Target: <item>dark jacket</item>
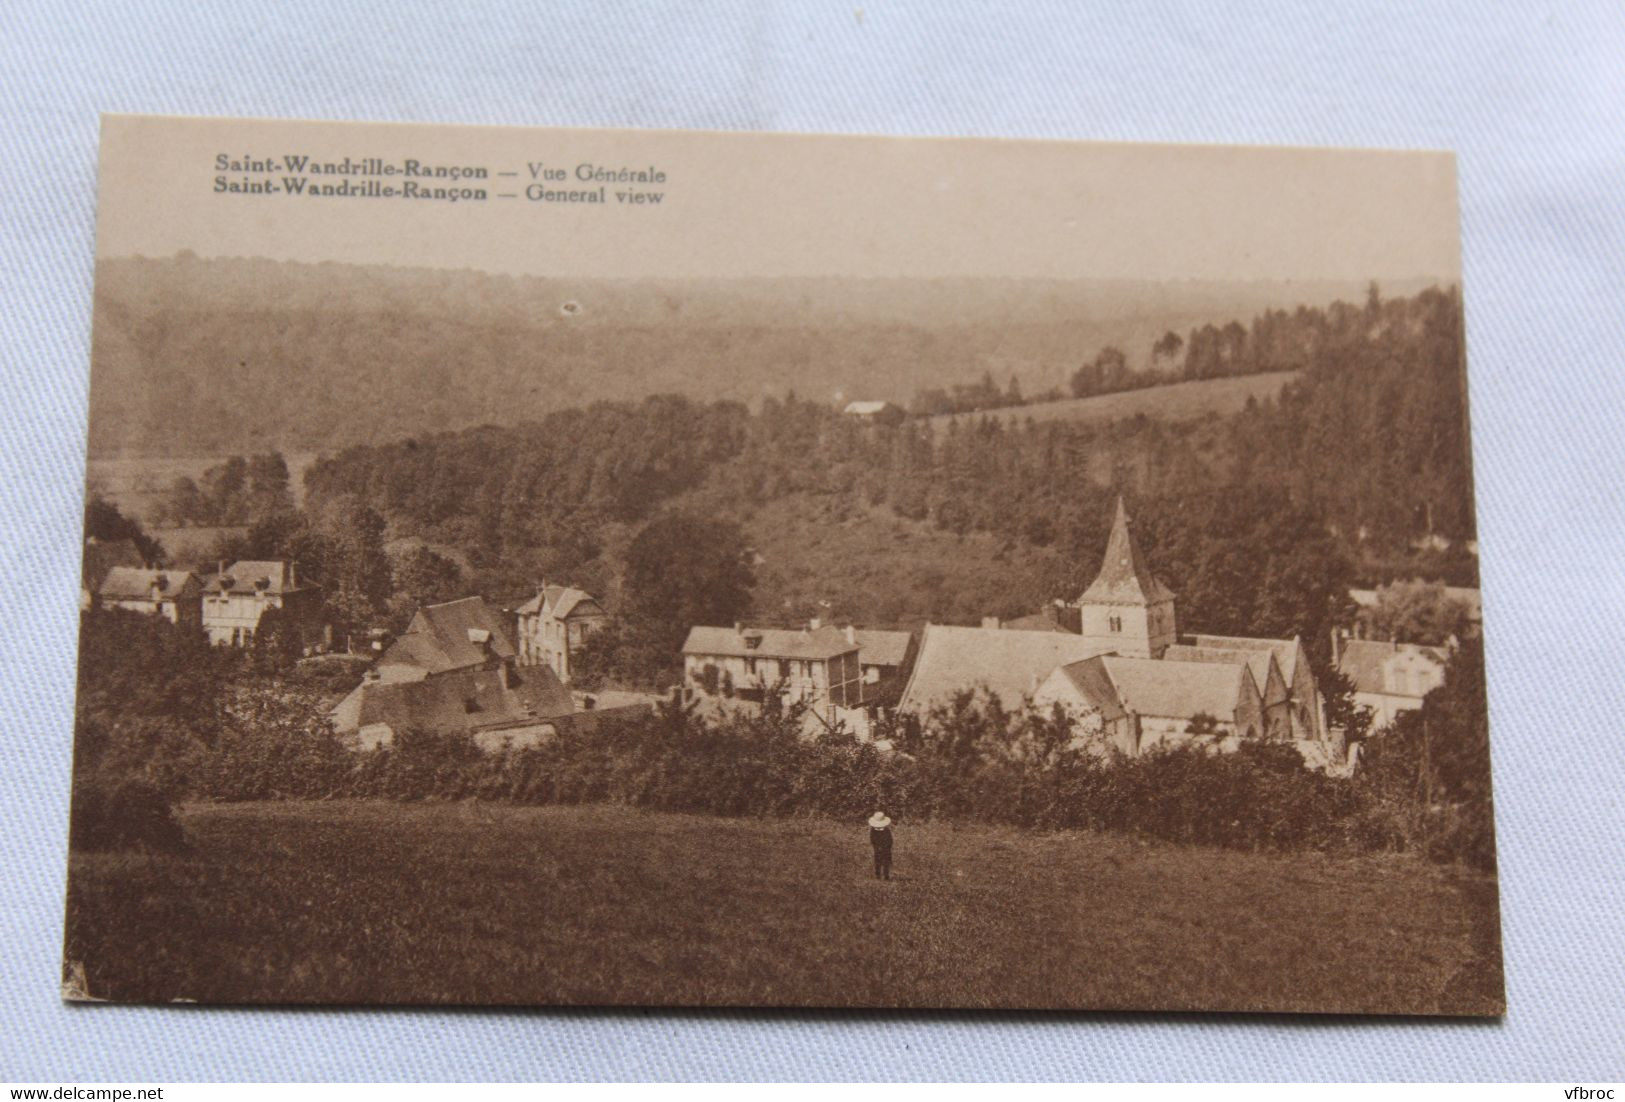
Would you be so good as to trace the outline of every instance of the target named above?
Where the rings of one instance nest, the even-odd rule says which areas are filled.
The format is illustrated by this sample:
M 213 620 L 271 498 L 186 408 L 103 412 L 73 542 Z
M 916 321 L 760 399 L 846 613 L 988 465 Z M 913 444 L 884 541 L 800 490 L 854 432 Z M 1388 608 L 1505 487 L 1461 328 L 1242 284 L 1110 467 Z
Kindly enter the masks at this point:
M 871 844 L 878 853 L 889 853 L 892 848 L 893 837 L 891 827 L 877 829 L 870 828 L 870 836 Z

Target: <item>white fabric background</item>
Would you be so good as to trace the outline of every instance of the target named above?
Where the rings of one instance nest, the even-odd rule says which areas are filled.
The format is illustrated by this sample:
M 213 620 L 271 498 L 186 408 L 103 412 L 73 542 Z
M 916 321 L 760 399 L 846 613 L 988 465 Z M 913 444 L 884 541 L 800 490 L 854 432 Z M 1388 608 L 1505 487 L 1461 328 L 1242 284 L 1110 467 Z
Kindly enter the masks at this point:
M 8 0 L 0 6 L 0 388 L 0 594 L 0 792 L 6 894 L 0 914 L 0 1080 L 676 1078 L 1625 1079 L 1625 811 L 1622 806 L 1621 578 L 1625 193 L 1625 8 L 1615 0 L 1554 5 L 1345 0 L 1334 3 L 863 3 L 677 3 L 640 8 L 579 3 L 123 3 Z M 436 121 L 1450 148 L 1460 151 L 1465 267 L 1510 1009 L 1502 1023 L 1118 1015 L 977 1015 L 70 1008 L 57 1001 L 88 341 L 98 111 Z

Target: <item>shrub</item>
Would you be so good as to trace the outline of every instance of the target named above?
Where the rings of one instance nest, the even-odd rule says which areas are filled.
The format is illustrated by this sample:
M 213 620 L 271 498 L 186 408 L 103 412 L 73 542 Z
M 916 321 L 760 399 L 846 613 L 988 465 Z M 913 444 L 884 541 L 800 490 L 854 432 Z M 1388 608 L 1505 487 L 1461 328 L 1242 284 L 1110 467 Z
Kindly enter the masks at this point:
M 159 786 L 145 779 L 101 776 L 79 778 L 74 785 L 70 818 L 70 850 L 85 852 L 123 850 L 140 850 L 152 852 L 181 852 L 186 848 L 184 831 L 176 818 L 169 798 Z

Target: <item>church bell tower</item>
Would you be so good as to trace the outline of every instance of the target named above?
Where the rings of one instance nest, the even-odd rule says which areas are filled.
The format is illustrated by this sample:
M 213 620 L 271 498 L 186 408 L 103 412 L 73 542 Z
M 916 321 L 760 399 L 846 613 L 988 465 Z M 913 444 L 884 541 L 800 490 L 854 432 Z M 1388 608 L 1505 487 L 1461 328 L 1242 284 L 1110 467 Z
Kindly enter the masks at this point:
M 1157 658 L 1177 640 L 1174 593 L 1152 575 L 1133 537 L 1132 527 L 1123 502 L 1119 496 L 1112 528 L 1098 576 L 1072 605 L 1080 610 L 1081 634 L 1099 646 L 1101 653 L 1113 652 L 1128 657 Z

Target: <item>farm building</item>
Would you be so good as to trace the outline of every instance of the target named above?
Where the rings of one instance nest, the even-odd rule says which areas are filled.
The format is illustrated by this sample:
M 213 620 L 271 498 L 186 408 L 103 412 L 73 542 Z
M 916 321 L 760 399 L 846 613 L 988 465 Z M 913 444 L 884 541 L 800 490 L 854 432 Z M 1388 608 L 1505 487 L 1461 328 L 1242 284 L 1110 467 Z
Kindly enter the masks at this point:
M 387 682 L 369 672 L 368 679 L 346 696 L 330 713 L 336 732 L 362 750 L 390 745 L 398 733 L 409 730 L 446 734 L 467 733 L 484 749 L 498 749 L 505 743 L 518 747 L 533 745 L 551 736 L 576 711 L 571 695 L 547 665 L 519 669 L 506 660 L 489 669 L 467 668 L 420 680 Z

